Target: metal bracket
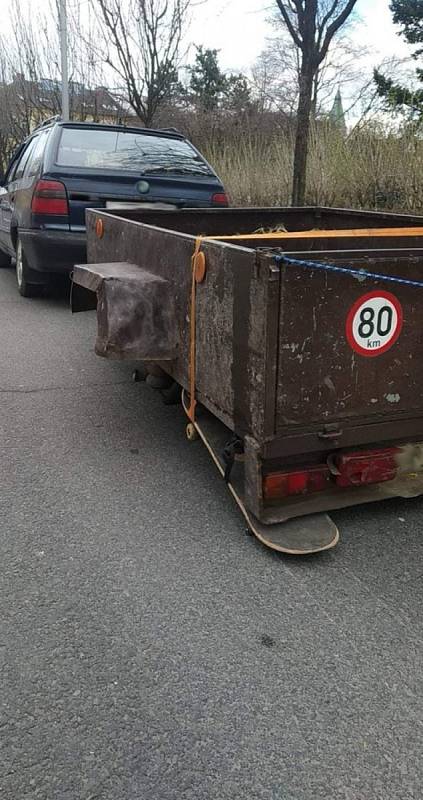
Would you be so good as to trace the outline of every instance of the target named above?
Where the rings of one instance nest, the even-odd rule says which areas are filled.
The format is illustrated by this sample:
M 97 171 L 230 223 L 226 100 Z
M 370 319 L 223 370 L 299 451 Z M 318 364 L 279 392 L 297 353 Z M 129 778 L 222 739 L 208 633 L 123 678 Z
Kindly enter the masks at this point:
M 329 424 L 325 425 L 323 431 L 318 432 L 318 437 L 323 440 L 334 441 L 338 440 L 342 436 L 343 432 L 336 423 L 334 424 Z

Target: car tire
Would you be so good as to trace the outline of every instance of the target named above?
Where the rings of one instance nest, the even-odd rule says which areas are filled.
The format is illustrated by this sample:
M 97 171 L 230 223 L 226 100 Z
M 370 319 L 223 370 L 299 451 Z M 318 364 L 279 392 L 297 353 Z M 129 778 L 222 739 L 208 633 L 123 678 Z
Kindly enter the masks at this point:
M 3 268 L 10 267 L 11 263 L 11 259 L 9 255 L 1 251 L 0 252 L 0 268 Z
M 28 263 L 22 244 L 20 237 L 18 235 L 16 243 L 16 278 L 19 292 L 22 297 L 29 298 L 38 296 L 41 286 L 35 282 L 31 282 L 31 275 L 32 271 Z

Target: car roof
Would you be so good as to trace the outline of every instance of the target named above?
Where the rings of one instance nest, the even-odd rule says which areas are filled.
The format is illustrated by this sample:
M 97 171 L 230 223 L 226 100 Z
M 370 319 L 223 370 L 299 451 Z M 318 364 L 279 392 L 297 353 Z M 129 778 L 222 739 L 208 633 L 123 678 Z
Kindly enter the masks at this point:
M 31 136 L 37 131 L 43 130 L 57 126 L 62 127 L 80 129 L 105 130 L 135 133 L 139 135 L 154 136 L 158 135 L 175 139 L 184 140 L 186 137 L 175 128 L 145 128 L 133 126 L 127 126 L 123 124 L 109 124 L 105 123 L 64 121 L 59 119 L 54 118 L 50 120 L 47 120 L 32 132 Z

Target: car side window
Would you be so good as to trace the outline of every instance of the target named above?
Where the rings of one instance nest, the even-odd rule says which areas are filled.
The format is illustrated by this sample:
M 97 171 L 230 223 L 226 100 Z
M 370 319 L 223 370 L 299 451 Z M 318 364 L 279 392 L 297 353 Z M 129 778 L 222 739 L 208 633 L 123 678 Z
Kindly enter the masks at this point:
M 25 168 L 36 144 L 36 139 L 32 139 L 28 144 L 20 158 L 13 176 L 12 180 L 18 180 L 23 177 Z
M 18 154 L 13 157 L 11 162 L 8 167 L 5 178 L 5 183 L 6 185 L 10 183 L 14 180 L 17 169 L 20 164 L 21 160 L 27 149 L 27 147 L 23 148 L 22 147 L 18 149 Z
M 42 161 L 46 144 L 47 142 L 49 131 L 44 131 L 37 136 L 34 141 L 34 146 L 31 151 L 24 167 L 24 171 L 23 173 L 25 177 L 32 177 L 36 176 L 40 168 Z

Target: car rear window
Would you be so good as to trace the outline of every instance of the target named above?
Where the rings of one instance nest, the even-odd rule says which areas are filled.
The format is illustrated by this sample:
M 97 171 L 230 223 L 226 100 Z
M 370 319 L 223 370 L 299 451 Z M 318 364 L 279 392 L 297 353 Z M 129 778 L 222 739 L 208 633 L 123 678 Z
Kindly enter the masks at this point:
M 100 170 L 118 170 L 134 172 L 141 174 L 164 173 L 206 175 L 214 175 L 208 165 L 188 142 L 163 136 L 155 136 L 132 132 L 70 128 L 63 128 L 57 154 L 57 165 L 67 167 L 76 167 Z

